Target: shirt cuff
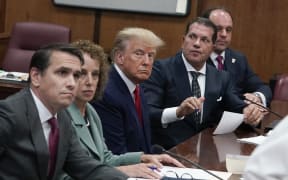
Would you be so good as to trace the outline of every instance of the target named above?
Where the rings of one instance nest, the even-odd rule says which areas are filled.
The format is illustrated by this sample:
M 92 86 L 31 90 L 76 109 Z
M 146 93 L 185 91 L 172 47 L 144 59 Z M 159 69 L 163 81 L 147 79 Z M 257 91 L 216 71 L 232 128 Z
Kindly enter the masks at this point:
M 263 93 L 259 92 L 254 92 L 255 95 L 260 98 L 263 106 L 267 107 L 266 100 L 266 98 Z
M 161 119 L 162 127 L 165 128 L 167 127 L 169 123 L 170 123 L 184 119 L 184 117 L 182 117 L 178 118 L 176 114 L 176 111 L 178 107 L 173 107 L 169 108 L 165 108 L 163 111 Z

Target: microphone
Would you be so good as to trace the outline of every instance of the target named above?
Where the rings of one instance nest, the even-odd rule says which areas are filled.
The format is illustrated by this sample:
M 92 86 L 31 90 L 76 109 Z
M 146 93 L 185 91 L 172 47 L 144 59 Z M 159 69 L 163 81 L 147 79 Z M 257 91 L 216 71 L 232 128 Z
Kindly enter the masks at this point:
M 183 160 L 202 170 L 211 175 L 220 180 L 224 180 L 222 178 L 209 171 L 202 167 L 198 164 L 181 156 L 174 153 L 168 151 L 163 148 L 162 146 L 156 144 L 152 146 L 152 153 L 156 154 L 160 154 L 165 153 L 169 155 L 178 159 Z
M 264 106 L 261 104 L 255 102 L 249 99 L 247 99 L 243 94 L 240 98 L 244 100 L 246 100 L 253 104 L 254 104 L 262 108 L 271 113 L 275 115 L 279 118 L 283 119 L 284 117 L 278 113 L 273 111 L 269 108 Z

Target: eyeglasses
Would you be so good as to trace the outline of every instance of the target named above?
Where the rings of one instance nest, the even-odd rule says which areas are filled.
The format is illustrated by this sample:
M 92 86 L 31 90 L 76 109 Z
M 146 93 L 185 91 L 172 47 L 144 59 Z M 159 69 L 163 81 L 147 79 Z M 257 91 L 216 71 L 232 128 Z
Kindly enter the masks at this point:
M 166 179 L 168 180 L 170 178 L 178 179 L 191 180 L 199 180 L 194 178 L 193 177 L 192 175 L 188 173 L 178 174 L 174 171 L 168 170 L 170 171 L 166 171 L 164 175 L 164 178 L 161 179 L 165 180 L 165 177 L 167 177 Z

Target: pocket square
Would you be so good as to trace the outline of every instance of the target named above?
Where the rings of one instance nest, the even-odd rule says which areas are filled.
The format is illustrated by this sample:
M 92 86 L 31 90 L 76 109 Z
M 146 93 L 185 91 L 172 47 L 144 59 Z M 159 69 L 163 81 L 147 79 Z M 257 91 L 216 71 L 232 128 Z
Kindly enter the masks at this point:
M 222 96 L 221 96 L 217 99 L 215 100 L 218 102 L 220 102 L 222 100 Z

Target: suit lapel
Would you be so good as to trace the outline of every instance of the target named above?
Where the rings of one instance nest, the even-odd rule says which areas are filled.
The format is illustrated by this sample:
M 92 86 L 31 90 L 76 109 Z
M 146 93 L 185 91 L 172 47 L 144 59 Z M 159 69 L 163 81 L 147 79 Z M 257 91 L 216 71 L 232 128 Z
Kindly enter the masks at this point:
M 46 142 L 43 129 L 41 124 L 36 105 L 35 104 L 32 96 L 29 89 L 27 87 L 26 94 L 25 96 L 24 96 L 28 111 L 27 116 L 27 120 L 30 126 L 31 130 L 31 134 L 32 142 L 35 148 L 35 153 L 37 157 L 38 166 L 37 166 L 39 171 L 40 179 L 46 179 L 48 172 L 48 167 L 49 155 L 47 142 Z
M 149 116 L 147 104 L 147 102 L 144 95 L 143 88 L 141 88 L 141 94 L 140 92 L 141 100 L 142 114 L 143 126 L 144 138 L 146 142 L 146 146 L 148 151 L 146 152 L 150 152 L 151 138 L 151 130 Z
M 237 68 L 238 67 L 234 65 L 237 63 L 237 59 L 233 58 L 231 54 L 231 51 L 228 49 L 226 49 L 225 52 L 225 60 L 224 62 L 225 70 L 231 73 L 232 74 L 238 75 L 237 74 L 234 74 L 238 72 Z
M 151 142 L 147 140 L 151 137 L 146 134 L 147 132 L 148 134 L 148 128 L 149 128 L 151 127 L 147 125 L 147 122 L 145 122 L 145 114 L 144 116 L 145 111 L 145 107 L 143 104 L 144 97 L 143 94 L 143 90 L 144 89 L 140 88 L 140 93 L 142 109 L 143 125 L 144 126 L 140 125 L 140 121 L 139 121 L 135 106 L 134 100 L 131 95 L 127 86 L 116 70 L 114 66 L 112 67 L 111 78 L 109 79 L 112 79 L 113 86 L 117 86 L 118 87 L 112 89 L 116 89 L 120 91 L 122 96 L 116 98 L 120 98 L 127 104 L 125 104 L 131 113 L 130 117 L 129 118 L 133 124 L 130 125 L 134 127 L 139 129 L 136 131 L 141 139 L 145 140 L 145 142 L 141 142 L 139 143 L 142 144 L 146 143 L 145 144 L 146 148 L 151 145 L 147 145 L 147 143 Z M 150 133 L 150 129 L 149 129 L 149 133 Z M 109 93 L 112 94 L 114 93 Z
M 134 123 L 136 123 L 138 127 L 142 129 L 142 127 L 139 122 L 138 117 L 135 106 L 134 100 L 131 95 L 127 86 L 116 70 L 114 66 L 113 65 L 112 72 L 112 78 L 114 82 L 117 87 L 116 89 L 120 91 L 121 91 L 123 102 L 126 102 L 127 107 L 129 107 L 129 111 L 132 112 L 133 118 L 135 120 Z M 143 102 L 141 102 L 142 104 L 140 105 L 143 105 Z M 141 99 L 143 99 L 142 96 Z M 140 95 L 141 97 L 141 94 Z
M 78 109 L 74 103 L 69 107 L 69 113 L 71 114 L 72 118 L 72 123 L 73 123 L 78 136 L 82 142 L 84 144 L 93 152 L 99 157 L 99 152 L 98 152 L 92 137 L 89 132 L 89 130 L 87 126 L 86 125 L 86 121 L 85 123 L 84 119 L 80 113 L 79 109 Z M 90 116 L 90 125 L 92 129 L 92 131 L 93 133 L 93 130 L 97 130 L 95 127 L 93 119 L 92 120 Z
M 216 68 L 217 68 L 213 62 L 210 56 L 207 61 L 207 65 L 208 64 Z M 225 58 L 226 60 L 226 57 Z M 224 64 L 225 66 L 225 63 Z
M 180 98 L 178 101 L 182 102 L 183 100 L 192 95 L 190 84 L 187 71 L 185 67 L 184 63 L 182 59 L 181 54 L 177 56 L 174 62 L 175 64 L 172 66 L 176 66 L 171 69 L 175 73 L 170 73 L 175 75 L 175 86 L 177 90 L 178 96 Z
M 203 120 L 207 119 L 206 118 L 207 113 L 205 112 L 209 112 L 211 107 L 211 104 L 214 104 L 217 100 L 218 99 L 223 98 L 221 97 L 217 97 L 220 96 L 221 88 L 221 80 L 217 74 L 218 70 L 211 66 L 207 64 L 206 73 L 205 92 L 205 98 L 203 110 Z

